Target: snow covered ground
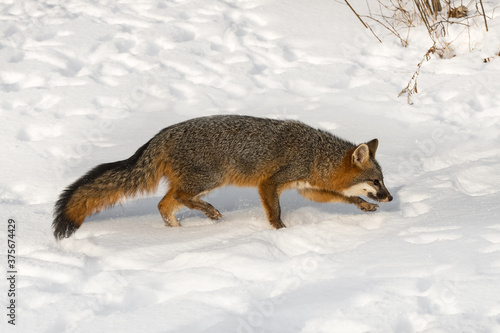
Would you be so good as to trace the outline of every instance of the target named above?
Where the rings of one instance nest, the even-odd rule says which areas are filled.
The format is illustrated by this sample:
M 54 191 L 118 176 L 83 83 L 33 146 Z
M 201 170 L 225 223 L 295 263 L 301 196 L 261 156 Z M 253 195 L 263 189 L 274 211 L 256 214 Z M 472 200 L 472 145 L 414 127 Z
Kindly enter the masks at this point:
M 174 332 L 500 332 L 500 205 L 496 196 L 500 189 L 500 56 L 500 18 L 492 16 L 487 34 L 480 19 L 451 44 L 458 56 L 447 60 L 435 56 L 423 64 L 412 106 L 398 94 L 408 82 L 431 43 L 423 28 L 414 29 L 407 49 L 383 28 L 370 22 L 384 42 L 380 44 L 341 1 L 231 0 L 0 0 L 0 113 L 2 120 L 0 154 L 1 261 L 5 274 L 0 285 L 2 304 L 2 332 Z M 387 186 L 395 199 L 369 214 L 346 205 L 312 203 L 289 191 L 281 199 L 285 229 L 274 231 L 267 222 L 255 189 L 224 188 L 209 195 L 207 199 L 225 215 L 221 221 L 211 222 L 198 212 L 180 211 L 181 228 L 165 228 L 156 208 L 165 186 L 153 197 L 139 198 L 88 219 L 73 237 L 56 243 L 51 230 L 53 204 L 64 188 L 96 164 L 125 159 L 163 127 L 197 116 L 234 113 L 302 121 L 358 143 L 379 138 L 378 160 L 384 169 Z M 15 297 L 7 296 L 10 285 L 7 261 L 8 219 L 15 221 L 16 269 Z M 7 324 L 10 300 L 15 300 L 16 326 Z M 484 3 L 491 17 L 495 2 Z

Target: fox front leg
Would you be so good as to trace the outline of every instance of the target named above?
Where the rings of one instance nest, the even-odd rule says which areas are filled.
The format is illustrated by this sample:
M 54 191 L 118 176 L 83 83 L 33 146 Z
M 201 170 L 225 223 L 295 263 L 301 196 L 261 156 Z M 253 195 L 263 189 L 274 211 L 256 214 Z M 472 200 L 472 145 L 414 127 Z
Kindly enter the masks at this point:
M 372 204 L 366 201 L 359 197 L 351 197 L 345 196 L 339 193 L 331 191 L 319 189 L 301 189 L 298 193 L 310 200 L 314 201 L 327 203 L 328 202 L 341 202 L 353 204 L 357 206 L 360 210 L 365 211 L 376 211 L 379 205 L 375 204 Z
M 262 204 L 267 213 L 268 219 L 270 223 L 274 228 L 279 229 L 285 227 L 281 219 L 281 210 L 280 206 L 279 201 L 280 192 L 277 185 L 271 181 L 263 181 L 259 186 L 259 192 L 261 199 Z

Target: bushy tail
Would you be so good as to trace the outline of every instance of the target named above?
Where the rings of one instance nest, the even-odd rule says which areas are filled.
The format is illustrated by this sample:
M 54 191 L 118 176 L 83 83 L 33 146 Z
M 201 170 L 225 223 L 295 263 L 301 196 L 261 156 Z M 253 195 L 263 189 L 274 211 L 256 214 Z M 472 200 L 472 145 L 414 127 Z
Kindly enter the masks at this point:
M 71 236 L 80 226 L 86 217 L 114 205 L 123 198 L 132 196 L 139 192 L 146 193 L 156 190 L 158 183 L 163 175 L 161 164 L 148 149 L 150 141 L 137 150 L 135 154 L 126 160 L 98 165 L 65 189 L 61 194 L 55 205 L 53 226 L 55 239 L 59 239 Z

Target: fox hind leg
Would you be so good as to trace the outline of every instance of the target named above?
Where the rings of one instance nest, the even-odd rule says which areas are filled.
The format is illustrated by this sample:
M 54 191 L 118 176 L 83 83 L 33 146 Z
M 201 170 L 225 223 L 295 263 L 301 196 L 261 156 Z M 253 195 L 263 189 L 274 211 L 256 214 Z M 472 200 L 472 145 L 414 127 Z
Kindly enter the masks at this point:
M 164 221 L 166 226 L 177 227 L 179 226 L 179 222 L 177 220 L 175 215 L 178 210 L 182 207 L 182 204 L 174 198 L 174 190 L 171 188 L 159 203 L 158 205 L 158 209 Z
M 213 220 L 217 220 L 222 218 L 222 214 L 210 204 L 198 198 L 204 194 L 204 192 L 194 194 L 186 191 L 179 190 L 174 193 L 173 197 L 180 203 L 191 209 L 196 209 L 201 211 L 209 218 Z

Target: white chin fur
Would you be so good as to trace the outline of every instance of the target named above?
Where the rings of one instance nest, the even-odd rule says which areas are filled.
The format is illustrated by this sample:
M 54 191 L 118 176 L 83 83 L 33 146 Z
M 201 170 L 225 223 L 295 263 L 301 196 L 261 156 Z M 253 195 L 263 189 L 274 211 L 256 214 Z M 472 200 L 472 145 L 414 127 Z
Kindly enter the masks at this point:
M 369 184 L 365 182 L 363 183 L 359 183 L 350 187 L 343 191 L 342 190 L 342 194 L 349 197 L 356 196 L 367 196 L 370 192 L 372 195 L 376 195 L 376 189 L 375 189 Z

